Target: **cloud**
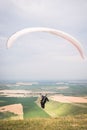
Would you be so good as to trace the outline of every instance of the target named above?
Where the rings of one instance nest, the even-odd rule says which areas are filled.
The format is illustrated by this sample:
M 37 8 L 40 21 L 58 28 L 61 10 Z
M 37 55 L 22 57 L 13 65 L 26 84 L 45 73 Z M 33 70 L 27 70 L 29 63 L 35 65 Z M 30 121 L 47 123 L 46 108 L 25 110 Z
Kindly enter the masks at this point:
M 78 34 L 78 39 L 82 37 L 81 31 L 82 29 L 86 29 L 87 18 L 86 16 L 87 4 L 86 0 L 79 0 L 79 2 L 74 0 L 75 1 L 63 0 L 55 0 L 55 2 L 52 0 L 43 0 L 45 1 L 37 0 L 18 0 L 20 1 L 14 0 L 8 0 L 8 2 L 7 2 L 5 0 L 1 1 L 0 2 L 0 7 L 1 24 L 1 28 L 3 33 L 8 32 L 8 36 L 9 35 L 21 29 L 28 27 L 38 26 L 51 27 L 58 29 L 59 29 L 68 33 L 72 33 L 70 34 L 76 37 Z
M 5 49 L 6 47 L 7 38 L 3 36 L 1 36 L 0 39 L 0 49 Z
M 83 27 L 84 22 L 86 25 L 87 20 L 86 13 L 87 2 L 84 0 L 84 3 L 83 0 L 78 1 L 80 2 L 73 0 L 75 1 L 64 0 L 66 1 L 62 0 L 55 0 L 55 2 L 51 0 L 46 0 L 42 1 L 38 0 L 30 0 L 24 1 L 26 0 L 22 0 L 16 1 L 18 0 L 12 0 L 14 7 L 15 5 L 16 10 L 15 10 L 18 15 L 27 19 L 45 23 L 49 22 L 49 24 L 51 23 L 56 24 L 57 27 L 61 26 L 65 27 L 64 26 L 68 27 L 70 26 L 79 27 L 79 26 Z M 84 20 L 85 18 L 85 22 Z

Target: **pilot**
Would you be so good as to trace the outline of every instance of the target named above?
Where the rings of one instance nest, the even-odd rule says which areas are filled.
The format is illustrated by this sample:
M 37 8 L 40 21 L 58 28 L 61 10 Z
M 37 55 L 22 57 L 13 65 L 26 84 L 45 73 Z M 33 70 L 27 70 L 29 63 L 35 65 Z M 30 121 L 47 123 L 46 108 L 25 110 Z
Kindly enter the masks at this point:
M 47 98 L 47 95 L 43 96 L 45 95 L 41 95 L 41 100 L 40 104 L 41 102 L 41 106 L 44 110 L 45 107 L 45 103 L 50 100 Z

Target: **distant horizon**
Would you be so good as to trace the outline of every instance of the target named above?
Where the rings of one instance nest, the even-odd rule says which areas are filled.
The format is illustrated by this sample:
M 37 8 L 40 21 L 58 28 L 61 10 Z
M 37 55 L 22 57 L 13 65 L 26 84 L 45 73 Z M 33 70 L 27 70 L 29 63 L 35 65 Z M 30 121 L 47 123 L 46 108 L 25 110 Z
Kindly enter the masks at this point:
M 54 82 L 59 81 L 87 81 L 87 79 L 0 79 L 0 83 L 2 81 L 11 81 L 24 82 L 34 82 L 45 81 L 43 82 L 48 81 L 56 81 Z

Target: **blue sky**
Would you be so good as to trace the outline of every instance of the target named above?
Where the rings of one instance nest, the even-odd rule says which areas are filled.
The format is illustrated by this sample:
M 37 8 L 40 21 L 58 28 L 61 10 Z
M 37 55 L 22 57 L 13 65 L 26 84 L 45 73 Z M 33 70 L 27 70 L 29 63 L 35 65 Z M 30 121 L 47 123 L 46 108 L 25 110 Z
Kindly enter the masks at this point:
M 74 47 L 67 41 L 59 37 L 59 38 L 55 36 L 45 33 L 41 32 L 35 33 L 31 33 L 23 36 L 17 39 L 13 45 L 12 48 L 8 49 L 6 48 L 6 44 L 9 37 L 14 33 L 25 28 L 34 27 L 45 27 L 57 29 L 65 32 L 71 35 L 81 42 L 82 45 L 84 50 L 85 55 L 87 56 L 87 0 L 33 0 L 0 0 L 0 80 L 19 80 L 23 79 L 24 80 L 53 80 L 74 79 L 87 79 L 87 60 L 81 60 L 80 56 L 75 47 Z

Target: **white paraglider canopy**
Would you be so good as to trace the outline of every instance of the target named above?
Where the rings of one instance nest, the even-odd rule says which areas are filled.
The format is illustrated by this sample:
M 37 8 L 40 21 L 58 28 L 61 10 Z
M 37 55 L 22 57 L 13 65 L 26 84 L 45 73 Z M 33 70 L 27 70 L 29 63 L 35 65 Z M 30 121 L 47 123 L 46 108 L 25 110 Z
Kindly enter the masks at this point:
M 54 29 L 42 27 L 34 27 L 32 28 L 27 28 L 19 31 L 13 34 L 8 40 L 7 44 L 7 48 L 10 48 L 14 42 L 17 38 L 28 33 L 35 32 L 45 32 L 50 33 L 54 35 L 59 36 L 65 39 L 74 46 L 75 46 L 79 53 L 83 60 L 84 58 L 85 60 L 85 56 L 84 53 L 83 48 L 80 42 L 70 35 L 62 31 Z

